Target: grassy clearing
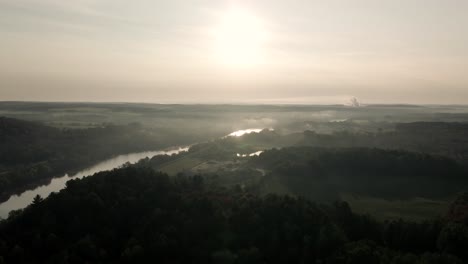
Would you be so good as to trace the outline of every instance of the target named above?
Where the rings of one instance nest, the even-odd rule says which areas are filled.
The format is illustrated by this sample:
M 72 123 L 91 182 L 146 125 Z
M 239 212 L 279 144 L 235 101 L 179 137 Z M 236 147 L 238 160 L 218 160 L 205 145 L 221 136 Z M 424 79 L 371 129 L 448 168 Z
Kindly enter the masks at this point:
M 449 206 L 451 199 L 443 200 L 432 200 L 421 198 L 415 198 L 408 200 L 388 200 L 371 197 L 360 196 L 349 194 L 342 194 L 341 199 L 348 202 L 355 213 L 369 214 L 380 220 L 397 219 L 401 218 L 407 220 L 420 221 L 433 218 L 445 214 Z
M 170 175 L 174 175 L 178 173 L 179 172 L 190 170 L 196 166 L 204 162 L 202 160 L 195 158 L 188 157 L 184 157 L 168 163 L 162 166 L 159 170 L 166 173 Z

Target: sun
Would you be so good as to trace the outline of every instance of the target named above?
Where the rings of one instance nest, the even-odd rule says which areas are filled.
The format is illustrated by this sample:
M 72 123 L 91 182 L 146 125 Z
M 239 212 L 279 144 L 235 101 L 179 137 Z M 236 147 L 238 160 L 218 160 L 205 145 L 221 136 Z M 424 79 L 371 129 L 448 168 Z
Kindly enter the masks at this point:
M 267 39 L 267 32 L 261 20 L 247 11 L 239 9 L 232 9 L 225 13 L 220 20 L 219 25 L 214 29 L 215 47 L 216 54 L 220 62 L 228 66 L 245 67 L 257 65 L 262 62 L 264 54 L 265 43 Z

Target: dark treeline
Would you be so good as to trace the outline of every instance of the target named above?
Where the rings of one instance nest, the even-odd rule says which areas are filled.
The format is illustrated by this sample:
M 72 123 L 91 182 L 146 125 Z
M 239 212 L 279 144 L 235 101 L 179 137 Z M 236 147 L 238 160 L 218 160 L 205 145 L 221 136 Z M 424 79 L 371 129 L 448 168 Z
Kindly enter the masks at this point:
M 392 199 L 402 199 L 416 197 L 437 198 L 446 197 L 468 189 L 468 174 L 466 168 L 453 160 L 444 157 L 399 150 L 389 150 L 362 148 L 342 148 L 338 149 L 307 147 L 292 147 L 279 150 L 275 149 L 266 151 L 257 157 L 252 157 L 249 163 L 270 171 L 262 180 L 260 187 L 267 188 L 269 182 L 278 180 L 293 193 L 315 199 L 328 198 L 336 199 L 339 193 L 352 193 Z
M 32 204 L 21 212 L 14 212 L 0 224 L 0 261 L 7 263 L 340 263 L 461 263 L 467 260 L 468 237 L 467 218 L 457 211 L 468 203 L 466 195 L 460 198 L 446 218 L 427 221 L 421 223 L 398 221 L 380 223 L 368 216 L 353 214 L 345 202 L 336 202 L 330 205 L 317 205 L 305 199 L 288 196 L 269 195 L 261 197 L 238 188 L 227 189 L 205 184 L 202 176 L 186 177 L 182 176 L 172 177 L 144 168 L 128 167 L 98 174 L 81 180 L 73 180 L 67 183 L 67 188 L 43 200 L 38 196 Z
M 118 126 L 113 125 L 84 129 L 59 129 L 32 122 L 0 117 L 0 197 L 5 198 L 16 190 L 21 190 L 32 184 L 38 184 L 44 180 L 48 180 L 54 177 L 61 176 L 66 172 L 71 172 L 93 164 L 101 160 L 120 154 L 137 151 L 152 150 L 173 145 L 175 142 L 154 134 L 137 124 L 124 125 Z
M 468 159 L 468 123 L 430 122 L 415 122 L 411 123 L 396 123 L 394 131 L 378 131 L 353 133 L 346 130 L 336 132 L 329 134 L 321 134 L 310 131 L 304 132 L 304 138 L 298 145 L 305 145 L 327 147 L 371 147 L 389 149 L 403 149 L 413 151 L 442 155 L 466 162 Z

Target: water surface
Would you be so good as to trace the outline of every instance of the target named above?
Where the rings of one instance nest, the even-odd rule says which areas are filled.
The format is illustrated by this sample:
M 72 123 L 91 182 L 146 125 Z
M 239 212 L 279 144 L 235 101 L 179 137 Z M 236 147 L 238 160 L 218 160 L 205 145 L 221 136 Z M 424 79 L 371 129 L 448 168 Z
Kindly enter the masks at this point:
M 238 137 L 242 136 L 246 134 L 255 133 L 259 133 L 266 128 L 250 128 L 248 129 L 238 130 L 233 132 L 226 136 Z M 273 129 L 271 128 L 267 129 L 270 131 L 273 131 Z
M 35 196 L 39 195 L 44 198 L 53 192 L 57 192 L 66 187 L 66 182 L 72 179 L 79 179 L 101 171 L 111 170 L 119 167 L 127 163 L 134 163 L 146 157 L 150 158 L 157 155 L 170 155 L 179 153 L 188 150 L 188 147 L 162 151 L 151 151 L 127 154 L 118 156 L 98 163 L 71 176 L 65 175 L 59 178 L 54 178 L 46 185 L 40 186 L 32 190 L 26 191 L 18 195 L 13 195 L 6 201 L 0 204 L 0 217 L 5 219 L 10 211 L 23 208 L 30 204 Z
M 114 158 L 103 161 L 96 164 L 71 176 L 67 175 L 57 178 L 53 178 L 50 183 L 22 193 L 18 195 L 13 195 L 6 201 L 0 204 L 0 218 L 6 218 L 10 211 L 23 208 L 30 204 L 36 195 L 40 195 L 41 197 L 45 198 L 53 192 L 57 192 L 66 187 L 66 182 L 72 179 L 79 179 L 101 171 L 111 170 L 119 167 L 127 163 L 134 163 L 144 158 L 148 157 L 150 158 L 157 155 L 169 155 L 176 154 L 183 151 L 187 151 L 189 147 L 175 149 L 162 151 L 151 151 L 121 155 Z M 252 133 L 259 133 L 266 128 L 251 128 L 247 129 L 239 130 L 233 132 L 226 136 L 238 137 Z M 256 156 L 260 155 L 263 151 L 259 151 L 249 154 L 237 154 L 238 157 Z M 271 127 L 269 130 L 274 131 Z
M 237 157 L 247 157 L 258 156 L 265 151 L 262 150 L 260 151 L 255 152 L 248 154 L 241 154 L 237 153 Z

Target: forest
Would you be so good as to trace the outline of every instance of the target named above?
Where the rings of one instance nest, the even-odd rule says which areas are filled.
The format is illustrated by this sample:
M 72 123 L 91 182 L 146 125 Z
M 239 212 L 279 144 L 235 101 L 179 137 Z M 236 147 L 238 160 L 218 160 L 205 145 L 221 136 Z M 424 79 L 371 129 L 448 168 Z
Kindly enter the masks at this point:
M 0 263 L 328 263 L 467 263 L 468 233 L 468 154 L 466 115 L 462 108 L 399 106 L 369 106 L 365 109 L 336 106 L 255 106 L 33 103 L 0 103 L 0 112 L 7 116 L 0 118 L 0 188 L 3 200 L 39 185 L 47 185 L 52 178 L 74 172 L 120 154 L 187 146 L 187 150 L 177 154 L 149 157 L 110 171 L 102 171 L 84 178 L 68 180 L 64 189 L 59 189 L 44 197 L 37 195 L 26 208 L 18 207 L 0 220 Z M 239 136 L 229 136 L 231 132 L 249 128 L 264 128 Z
M 370 216 L 353 213 L 346 202 L 336 202 L 329 204 L 318 204 L 300 197 L 273 194 L 261 196 L 238 187 L 228 188 L 204 183 L 203 176 L 171 176 L 150 169 L 131 166 L 107 172 L 102 172 L 82 180 L 72 180 L 67 183 L 67 188 L 44 199 L 36 197 L 31 205 L 21 211 L 12 212 L 9 218 L 0 223 L 0 249 L 1 261 L 8 263 L 214 263 L 447 263 L 463 263 L 467 261 L 468 233 L 468 194 L 462 195 L 453 202 L 449 211 L 444 217 L 418 222 L 410 222 L 401 220 L 378 222 Z
M 253 157 L 249 162 L 256 166 L 271 171 L 262 180 L 261 185 L 268 186 L 269 182 L 277 180 L 294 194 L 309 197 L 314 200 L 322 200 L 320 198 L 337 199 L 339 192 L 345 192 L 389 199 L 403 199 L 413 197 L 438 198 L 445 197 L 468 189 L 467 168 L 448 158 L 405 151 L 362 148 L 328 149 L 309 147 L 296 147 L 266 151 L 257 157 Z
M 115 125 L 109 124 L 98 127 L 82 129 L 61 129 L 44 125 L 38 122 L 33 122 L 10 118 L 0 117 L 0 199 L 4 200 L 10 195 L 46 182 L 55 177 L 61 177 L 66 173 L 70 173 L 94 164 L 97 160 L 101 160 L 124 153 L 158 149 L 184 143 L 183 140 L 170 138 L 167 134 L 161 133 L 157 135 L 137 123 L 131 123 L 127 125 Z

